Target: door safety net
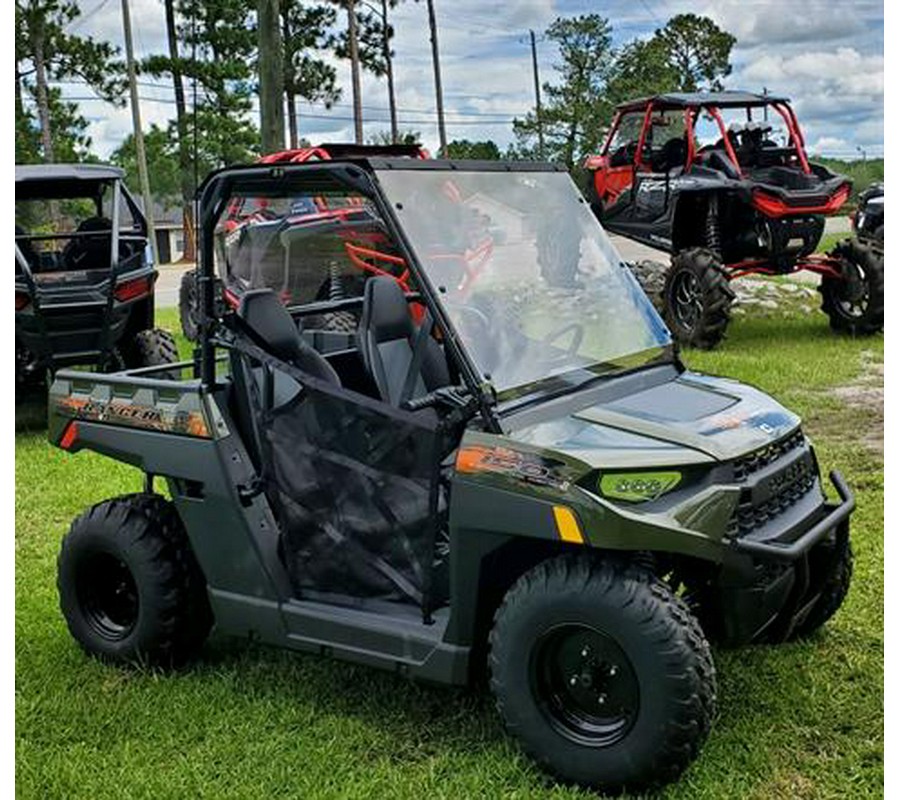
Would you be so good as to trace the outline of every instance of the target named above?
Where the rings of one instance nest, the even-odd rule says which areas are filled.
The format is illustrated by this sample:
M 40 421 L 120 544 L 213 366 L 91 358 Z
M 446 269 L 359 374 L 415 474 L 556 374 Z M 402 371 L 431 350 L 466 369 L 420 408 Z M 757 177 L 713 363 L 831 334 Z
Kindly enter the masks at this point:
M 295 589 L 388 599 L 410 599 L 429 607 L 438 517 L 440 467 L 443 435 L 436 414 L 407 412 L 312 377 L 252 345 L 241 347 L 252 360 L 275 372 L 275 385 L 289 386 L 294 397 L 257 415 L 264 489 L 281 528 L 283 551 Z M 259 381 L 250 379 L 252 394 L 259 396 Z

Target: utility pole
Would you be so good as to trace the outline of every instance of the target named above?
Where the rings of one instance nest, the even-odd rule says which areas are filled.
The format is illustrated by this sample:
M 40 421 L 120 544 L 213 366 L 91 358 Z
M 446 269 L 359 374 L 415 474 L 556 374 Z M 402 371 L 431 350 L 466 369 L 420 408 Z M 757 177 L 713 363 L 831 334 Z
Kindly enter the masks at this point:
M 153 216 L 154 211 L 148 175 L 136 80 L 129 4 L 129 0 L 122 0 L 122 7 L 127 73 L 130 91 L 131 108 L 132 112 L 136 158 L 147 226 L 148 236 L 150 240 L 154 263 L 159 264 L 158 244 L 156 240 Z
M 397 144 L 399 137 L 399 133 L 393 75 L 388 18 L 388 0 L 381 0 L 381 9 L 383 36 L 383 49 L 386 67 L 386 73 L 388 88 L 392 143 Z
M 195 261 L 196 257 L 194 216 L 193 211 L 193 198 L 196 188 L 193 184 L 192 159 L 189 148 L 187 111 L 185 99 L 175 17 L 174 0 L 165 0 L 165 11 L 167 36 L 176 107 L 176 122 L 178 134 L 178 154 L 182 199 L 182 222 L 184 247 L 182 257 L 183 261 Z
M 542 116 L 540 85 L 538 66 L 535 34 L 533 30 L 530 30 L 530 36 L 533 70 L 536 107 L 536 117 L 538 136 L 538 152 L 540 160 L 544 160 L 544 142 Z
M 351 72 L 353 99 L 353 110 L 356 144 L 362 144 L 364 139 L 362 113 L 360 75 L 360 66 L 358 44 L 357 19 L 355 6 L 357 0 L 347 0 L 348 24 L 348 41 L 351 66 Z
M 432 51 L 434 74 L 440 147 L 439 156 L 446 157 L 447 152 L 447 143 L 443 104 L 443 98 L 439 57 L 437 26 L 433 0 L 427 0 Z
M 284 149 L 284 111 L 283 107 L 284 87 L 284 72 L 283 68 L 279 0 L 258 0 L 258 31 L 260 94 L 260 113 L 262 149 L 263 155 Z

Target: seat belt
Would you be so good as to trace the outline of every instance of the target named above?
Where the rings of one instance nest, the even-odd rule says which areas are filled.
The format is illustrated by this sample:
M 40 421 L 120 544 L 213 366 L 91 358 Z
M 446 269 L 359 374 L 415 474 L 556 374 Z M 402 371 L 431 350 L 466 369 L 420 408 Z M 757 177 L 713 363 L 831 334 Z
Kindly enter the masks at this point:
M 424 357 L 427 341 L 431 333 L 434 323 L 430 311 L 427 311 L 414 339 L 412 357 L 405 378 L 399 401 L 400 405 L 411 399 Z

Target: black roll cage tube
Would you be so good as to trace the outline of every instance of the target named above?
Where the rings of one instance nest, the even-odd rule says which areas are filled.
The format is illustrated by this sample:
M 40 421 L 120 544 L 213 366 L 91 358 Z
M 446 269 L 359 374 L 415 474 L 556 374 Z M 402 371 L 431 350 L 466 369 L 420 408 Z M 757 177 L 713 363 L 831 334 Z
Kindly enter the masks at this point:
M 290 181 L 307 176 L 326 175 L 336 182 L 365 196 L 375 204 L 406 263 L 424 301 L 444 339 L 444 343 L 459 366 L 461 376 L 467 388 L 477 400 L 480 413 L 488 430 L 497 433 L 502 429 L 493 410 L 494 402 L 490 385 L 484 381 L 462 345 L 458 334 L 437 298 L 437 293 L 420 264 L 417 257 L 375 175 L 370 160 L 345 160 L 327 162 L 229 167 L 210 174 L 199 188 L 199 217 L 201 234 L 200 265 L 198 280 L 201 302 L 200 341 L 200 380 L 207 391 L 215 390 L 215 348 L 216 344 L 215 329 L 219 322 L 216 313 L 216 278 L 214 264 L 214 228 L 234 188 L 259 179 Z M 376 159 L 378 165 L 404 169 L 445 169 L 450 172 L 457 168 L 450 162 Z M 299 189 L 303 180 L 296 180 Z

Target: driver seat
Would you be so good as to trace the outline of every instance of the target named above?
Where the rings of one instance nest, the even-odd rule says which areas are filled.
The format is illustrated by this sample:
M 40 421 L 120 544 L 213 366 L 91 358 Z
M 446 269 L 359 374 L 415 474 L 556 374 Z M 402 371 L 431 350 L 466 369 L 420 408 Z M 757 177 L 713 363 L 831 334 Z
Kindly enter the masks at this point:
M 359 350 L 366 368 L 372 377 L 382 399 L 393 406 L 399 407 L 403 401 L 417 397 L 450 384 L 449 370 L 442 348 L 428 332 L 424 334 L 425 340 L 419 341 L 419 329 L 413 322 L 405 295 L 392 277 L 378 276 L 368 279 L 365 284 L 363 307 L 358 333 Z M 417 346 L 423 348 L 414 380 L 412 395 L 408 398 L 402 397 Z
M 271 354 L 313 377 L 335 385 L 340 386 L 340 380 L 336 372 L 326 359 L 303 340 L 297 325 L 284 305 L 271 288 L 248 290 L 241 298 L 238 314 L 260 339 L 264 341 L 267 349 Z

